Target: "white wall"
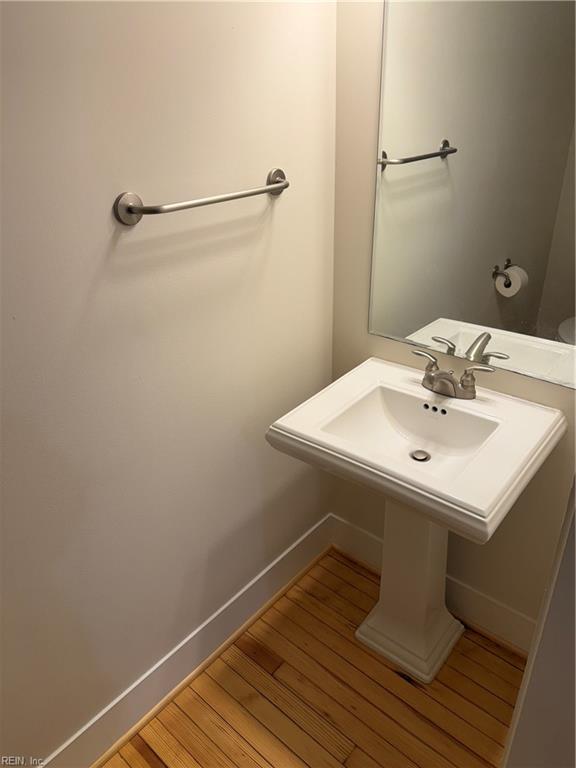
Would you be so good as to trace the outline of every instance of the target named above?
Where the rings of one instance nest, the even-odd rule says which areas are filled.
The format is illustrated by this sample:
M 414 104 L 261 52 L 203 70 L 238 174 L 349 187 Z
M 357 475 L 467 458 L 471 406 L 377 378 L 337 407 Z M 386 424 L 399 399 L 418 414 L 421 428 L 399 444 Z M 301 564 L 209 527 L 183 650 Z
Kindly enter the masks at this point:
M 570 137 L 574 126 L 574 5 L 570 2 L 466 2 L 388 2 L 386 8 L 381 117 L 379 147 L 393 157 L 434 151 L 445 137 L 459 150 L 445 161 L 431 160 L 402 167 L 390 167 L 378 175 L 375 260 L 373 282 L 371 328 L 378 333 L 404 337 L 442 316 L 510 330 L 534 333 Z M 513 298 L 504 299 L 495 291 L 491 273 L 495 263 L 502 265 L 507 257 L 527 270 L 531 281 L 525 290 Z
M 562 187 L 557 212 L 539 313 L 538 326 L 539 335 L 551 338 L 557 338 L 558 327 L 564 320 L 574 316 L 575 312 L 575 207 L 574 184 L 575 161 L 574 150 L 574 135 L 573 133 L 567 158 Z
M 267 424 L 329 381 L 331 360 L 333 207 L 335 8 L 328 4 L 208 3 L 2 3 L 3 206 L 3 323 L 4 617 L 5 693 L 3 754 L 47 755 L 176 644 L 321 514 L 322 479 L 315 472 L 271 449 L 263 440 Z M 110 215 L 116 194 L 131 189 L 150 202 L 165 202 L 261 185 L 274 165 L 284 167 L 292 186 L 274 202 L 264 197 L 144 220 L 135 229 L 123 229 Z
M 379 3 L 339 3 L 337 34 L 337 105 L 335 241 L 334 375 L 338 376 L 372 355 L 413 366 L 415 361 L 408 345 L 367 334 L 375 177 L 375 152 L 377 147 L 382 7 Z M 548 577 L 566 506 L 574 468 L 574 398 L 571 390 L 501 370 L 482 383 L 498 390 L 563 409 L 569 421 L 569 432 L 527 488 L 493 538 L 483 547 L 454 536 L 450 538 L 449 575 L 465 585 L 448 594 L 465 618 L 478 621 L 491 631 L 519 644 L 530 634 Z M 334 481 L 332 510 L 377 534 L 382 534 L 384 497 L 343 481 Z M 462 362 L 451 358 L 450 365 L 462 369 Z

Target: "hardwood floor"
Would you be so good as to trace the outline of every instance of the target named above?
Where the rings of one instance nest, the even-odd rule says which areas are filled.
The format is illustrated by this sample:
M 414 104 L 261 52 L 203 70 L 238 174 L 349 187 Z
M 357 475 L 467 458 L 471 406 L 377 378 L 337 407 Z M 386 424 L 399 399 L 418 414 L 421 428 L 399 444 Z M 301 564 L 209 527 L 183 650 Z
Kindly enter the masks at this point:
M 105 763 L 105 768 L 373 768 L 496 768 L 501 762 L 505 740 L 524 669 L 524 659 L 483 636 L 467 630 L 435 680 L 429 686 L 412 680 L 356 640 L 353 632 L 378 599 L 378 576 L 333 549 L 182 691 Z

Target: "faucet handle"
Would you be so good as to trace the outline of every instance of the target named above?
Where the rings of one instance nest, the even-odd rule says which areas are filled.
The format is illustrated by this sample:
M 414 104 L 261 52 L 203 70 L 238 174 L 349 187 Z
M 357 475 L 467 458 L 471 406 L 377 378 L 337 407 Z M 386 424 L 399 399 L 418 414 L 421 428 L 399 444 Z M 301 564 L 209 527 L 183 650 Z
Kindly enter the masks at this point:
M 495 372 L 495 368 L 489 365 L 481 364 L 476 364 L 466 368 L 463 375 L 473 375 L 473 371 Z
M 510 355 L 505 353 L 495 352 L 486 352 L 483 356 L 483 362 L 489 363 L 491 358 L 493 358 L 502 360 L 506 360 L 510 359 Z
M 495 372 L 495 368 L 491 366 L 482 364 L 476 364 L 465 369 L 461 377 L 460 382 L 461 387 L 465 389 L 475 390 L 476 380 L 474 374 L 475 371 L 491 372 Z
M 431 373 L 439 370 L 438 366 L 437 359 L 434 355 L 427 351 L 422 349 L 416 349 L 411 352 L 415 355 L 423 357 L 428 359 L 429 361 L 425 369 L 427 373 Z
M 456 345 L 450 340 L 443 337 L 437 336 L 432 336 L 432 340 L 438 343 L 445 344 L 447 347 L 445 354 L 452 356 L 456 353 Z

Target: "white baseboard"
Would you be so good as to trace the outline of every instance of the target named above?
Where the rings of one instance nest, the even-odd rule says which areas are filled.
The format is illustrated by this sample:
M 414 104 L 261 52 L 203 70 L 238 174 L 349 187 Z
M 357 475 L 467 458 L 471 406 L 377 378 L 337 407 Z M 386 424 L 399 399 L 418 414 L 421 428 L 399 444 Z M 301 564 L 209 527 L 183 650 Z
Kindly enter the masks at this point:
M 48 757 L 43 764 L 52 768 L 86 768 L 127 732 L 196 668 L 205 660 L 267 602 L 331 544 L 379 571 L 381 563 L 382 539 L 338 516 L 328 514 L 305 533 L 223 605 Z M 521 648 L 528 648 L 535 621 L 452 578 L 447 578 L 447 601 L 450 608 L 462 618 Z
M 528 653 L 536 625 L 536 620 L 456 579 L 448 574 L 446 586 L 446 601 L 449 609 L 466 623 L 467 621 L 480 628 L 493 637 Z

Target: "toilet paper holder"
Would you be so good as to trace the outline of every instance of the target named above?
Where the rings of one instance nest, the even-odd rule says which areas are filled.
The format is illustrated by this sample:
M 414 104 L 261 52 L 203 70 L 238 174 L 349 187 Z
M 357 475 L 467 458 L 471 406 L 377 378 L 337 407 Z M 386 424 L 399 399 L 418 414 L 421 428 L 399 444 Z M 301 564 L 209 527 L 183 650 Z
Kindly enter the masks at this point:
M 495 265 L 492 272 L 492 277 L 494 282 L 498 276 L 503 276 L 505 279 L 504 285 L 506 288 L 510 288 L 512 284 L 509 276 L 506 270 L 513 266 L 511 259 L 507 258 L 505 261 L 504 266 L 502 270 L 500 269 L 499 265 Z

